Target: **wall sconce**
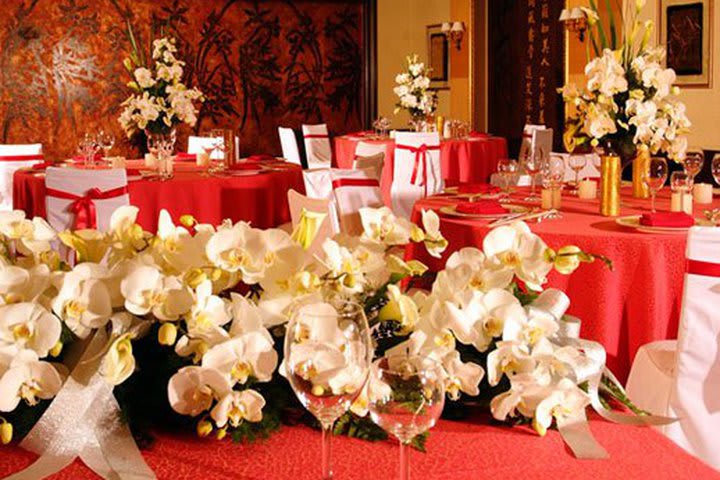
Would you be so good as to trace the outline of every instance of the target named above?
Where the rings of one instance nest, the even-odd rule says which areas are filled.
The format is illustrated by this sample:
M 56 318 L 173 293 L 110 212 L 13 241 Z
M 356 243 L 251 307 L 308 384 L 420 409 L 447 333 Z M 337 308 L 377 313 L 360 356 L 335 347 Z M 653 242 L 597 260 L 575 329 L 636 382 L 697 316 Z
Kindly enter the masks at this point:
M 583 43 L 588 24 L 588 18 L 586 13 L 579 7 L 574 7 L 576 8 L 562 10 L 559 21 L 563 23 L 566 29 L 570 32 L 577 34 L 579 40 Z
M 456 48 L 458 51 L 461 49 L 461 45 L 465 30 L 465 26 L 463 22 L 445 22 L 442 24 L 441 31 L 450 41 L 454 43 Z

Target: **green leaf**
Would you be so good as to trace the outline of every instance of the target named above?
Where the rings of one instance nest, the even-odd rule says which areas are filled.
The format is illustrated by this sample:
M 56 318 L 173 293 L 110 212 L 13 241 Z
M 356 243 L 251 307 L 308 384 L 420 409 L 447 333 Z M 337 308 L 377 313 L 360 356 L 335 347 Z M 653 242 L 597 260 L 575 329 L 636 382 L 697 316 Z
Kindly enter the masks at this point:
M 616 29 L 615 20 L 611 4 L 610 5 L 610 0 L 605 0 L 606 6 L 609 16 L 609 24 L 611 40 L 611 47 L 614 51 L 618 48 L 617 41 L 617 33 Z
M 599 36 L 601 51 L 609 47 L 605 31 L 602 20 L 601 20 L 596 23 Z M 594 0 L 589 0 L 590 5 L 593 10 L 598 11 L 598 9 Z M 600 54 L 598 52 L 598 57 Z

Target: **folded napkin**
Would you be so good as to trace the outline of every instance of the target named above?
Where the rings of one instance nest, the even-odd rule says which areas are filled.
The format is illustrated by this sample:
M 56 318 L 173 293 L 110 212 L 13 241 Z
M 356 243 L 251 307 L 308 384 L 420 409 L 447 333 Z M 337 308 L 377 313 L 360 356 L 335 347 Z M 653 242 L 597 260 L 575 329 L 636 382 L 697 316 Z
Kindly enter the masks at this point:
M 233 171 L 246 170 L 256 170 L 261 168 L 261 164 L 256 161 L 245 161 L 239 162 L 234 164 L 229 167 L 229 170 Z
M 465 194 L 486 194 L 497 193 L 501 190 L 497 187 L 489 184 L 461 184 L 457 186 L 458 193 Z
M 251 162 L 262 162 L 277 161 L 277 158 L 271 155 L 265 154 L 259 154 L 255 155 L 252 155 L 246 159 L 246 161 Z
M 643 214 L 640 220 L 640 224 L 644 226 L 665 227 L 675 227 L 679 228 L 690 227 L 695 224 L 694 218 L 686 213 L 682 212 L 657 212 L 655 213 Z
M 507 213 L 507 210 L 501 206 L 500 202 L 489 200 L 480 200 L 482 201 L 468 202 L 459 202 L 456 207 L 456 212 L 470 214 L 486 214 L 490 215 Z
M 79 155 L 75 155 L 77 156 L 73 156 L 71 160 L 75 162 L 85 162 L 86 158 L 85 156 Z M 93 158 L 94 161 L 98 161 L 102 160 L 102 156 L 100 153 L 96 153 Z
M 131 176 L 140 176 L 141 174 L 141 173 L 140 169 L 126 169 L 126 174 L 128 177 Z
M 183 152 L 178 152 L 176 155 L 176 160 L 179 161 L 196 161 L 197 155 L 195 154 L 191 154 Z

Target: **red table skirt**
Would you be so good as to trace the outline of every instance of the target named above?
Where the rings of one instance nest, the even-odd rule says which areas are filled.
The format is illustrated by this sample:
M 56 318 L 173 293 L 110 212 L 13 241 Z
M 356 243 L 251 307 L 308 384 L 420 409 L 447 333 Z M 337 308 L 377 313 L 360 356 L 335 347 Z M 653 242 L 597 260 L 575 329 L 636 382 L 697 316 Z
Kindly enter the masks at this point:
M 720 474 L 685 452 L 657 432 L 648 428 L 615 425 L 599 420 L 591 421 L 592 433 L 611 455 L 608 460 L 579 460 L 574 458 L 556 431 L 550 431 L 543 439 L 525 427 L 489 426 L 486 419 L 482 418 L 468 423 L 440 421 L 427 440 L 427 453 L 411 452 L 411 478 L 436 480 L 515 479 L 650 479 L 655 480 L 689 478 L 700 480 L 720 478 Z M 320 432 L 302 426 L 282 428 L 268 439 L 252 444 L 234 444 L 230 441 L 200 440 L 185 434 L 160 434 L 151 448 L 143 452 L 146 461 L 160 479 L 184 480 L 239 479 L 316 479 L 320 477 Z M 397 478 L 398 445 L 390 441 L 373 443 L 344 437 L 334 437 L 332 453 L 335 478 L 364 480 Z M 17 447 L 0 447 L 0 478 L 30 465 L 36 456 Z M 68 480 L 98 478 L 77 459 L 74 464 L 51 478 Z
M 140 209 L 138 223 L 149 231 L 156 231 L 159 211 L 166 208 L 176 221 L 181 215 L 192 214 L 200 222 L 216 225 L 229 218 L 234 221 L 244 220 L 259 228 L 275 227 L 290 220 L 287 198 L 287 191 L 292 188 L 304 194 L 304 186 L 300 167 L 284 164 L 282 169 L 246 176 L 204 176 L 192 166 L 178 167 L 173 179 L 163 182 L 131 178 L 128 183 L 130 203 Z M 29 217 L 45 215 L 45 175 L 23 170 L 15 172 L 13 183 L 13 204 L 15 209 L 24 210 Z
M 567 276 L 552 272 L 547 286 L 560 288 L 569 295 L 571 302 L 569 313 L 582 319 L 582 337 L 600 342 L 607 349 L 609 366 L 623 382 L 627 377 L 634 357 L 640 346 L 653 341 L 676 338 L 683 287 L 686 235 L 641 233 L 617 225 L 614 219 L 598 215 L 598 200 L 581 200 L 568 195 L 563 195 L 561 211 L 563 218 L 528 224 L 550 247 L 556 249 L 565 245 L 576 245 L 587 252 L 606 256 L 613 261 L 614 270 L 610 271 L 599 260 L 592 265 L 582 264 L 573 275 Z M 464 247 L 475 246 L 482 248 L 482 242 L 489 229 L 486 221 L 461 219 L 440 213 L 442 234 L 449 240 L 449 248 L 440 260 L 433 259 L 420 247 L 410 247 L 408 256 L 426 263 L 433 271 L 441 270 L 450 254 Z M 623 188 L 621 215 L 638 215 L 649 210 L 649 199 L 634 199 L 629 195 L 630 190 Z M 420 209 L 437 209 L 452 202 L 441 197 L 423 199 L 415 205 L 414 219 L 419 221 Z M 669 209 L 669 192 L 665 191 L 658 199 L 658 209 Z M 694 216 L 703 218 L 703 211 L 711 205 L 697 205 Z M 515 196 L 522 199 L 529 191 L 522 188 Z M 712 207 L 720 207 L 720 200 L 716 199 Z
M 441 169 L 443 178 L 447 186 L 452 186 L 462 183 L 482 183 L 489 182 L 491 175 L 496 172 L 498 160 L 507 157 L 507 143 L 504 138 L 498 137 L 478 135 L 465 140 L 444 140 L 441 144 Z M 338 168 L 352 169 L 357 145 L 360 141 L 376 144 L 384 144 L 386 148 L 386 159 L 381 184 L 385 205 L 391 205 L 390 192 L 393 176 L 395 141 L 391 139 L 383 140 L 374 140 L 355 134 L 335 138 L 335 163 Z

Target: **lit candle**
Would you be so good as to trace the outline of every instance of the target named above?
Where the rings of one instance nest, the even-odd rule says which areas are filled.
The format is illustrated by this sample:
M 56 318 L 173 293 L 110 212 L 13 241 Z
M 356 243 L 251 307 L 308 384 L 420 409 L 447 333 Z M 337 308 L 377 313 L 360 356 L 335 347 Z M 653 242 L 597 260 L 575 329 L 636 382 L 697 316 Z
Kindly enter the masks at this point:
M 693 196 L 691 193 L 687 192 L 682 194 L 682 211 L 690 215 L 693 215 Z
M 578 193 L 578 198 L 583 199 L 595 199 L 597 196 L 597 184 L 595 181 L 586 179 L 579 182 Z
M 713 190 L 711 184 L 703 183 L 695 183 L 693 190 L 694 201 L 699 204 L 711 204 L 713 200 Z
M 204 152 L 201 152 L 197 154 L 196 158 L 196 162 L 197 166 L 204 167 L 205 167 L 209 166 L 210 162 L 210 157 L 208 153 Z
M 122 169 L 126 168 L 126 161 L 125 157 L 113 157 L 111 161 L 111 167 L 114 168 Z
M 541 205 L 543 209 L 549 209 L 553 208 L 553 190 L 549 189 L 542 189 L 541 196 Z
M 552 208 L 556 209 L 560 209 L 561 205 L 561 190 L 560 188 L 556 188 L 552 190 Z
M 146 153 L 144 159 L 144 163 L 145 167 L 150 168 L 156 168 L 157 164 L 157 158 L 151 153 Z
M 670 207 L 671 212 L 678 212 L 682 211 L 683 204 L 683 192 L 672 192 L 671 197 L 671 209 Z

